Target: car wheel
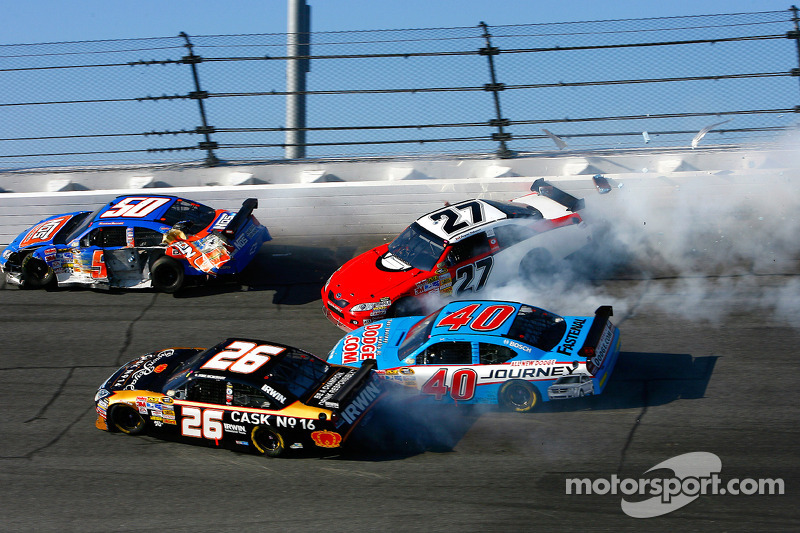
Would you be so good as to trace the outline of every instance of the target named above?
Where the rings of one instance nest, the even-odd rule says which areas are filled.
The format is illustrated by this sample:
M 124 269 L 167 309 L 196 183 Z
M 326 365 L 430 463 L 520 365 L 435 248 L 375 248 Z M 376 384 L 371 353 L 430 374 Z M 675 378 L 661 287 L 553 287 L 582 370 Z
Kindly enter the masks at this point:
M 585 393 L 583 389 L 582 388 L 579 392 L 579 397 L 581 397 L 581 398 L 585 396 Z
M 115 404 L 109 411 L 108 416 L 109 426 L 114 429 L 130 435 L 136 435 L 142 433 L 145 427 L 145 420 L 137 410 L 130 406 L 125 404 Z
M 251 440 L 253 444 L 258 452 L 269 457 L 278 457 L 282 455 L 286 449 L 284 439 L 278 432 L 261 426 L 256 426 L 251 433 Z
M 555 270 L 555 262 L 550 252 L 542 248 L 537 248 L 529 252 L 525 255 L 520 263 L 519 270 L 519 275 L 524 279 L 531 281 L 535 281 L 541 277 L 551 275 Z
M 387 314 L 387 317 L 401 317 L 408 316 L 425 315 L 423 303 L 418 298 L 410 297 L 403 297 L 398 300 L 392 305 Z
M 45 262 L 30 255 L 29 255 L 22 261 L 22 271 L 23 287 L 34 289 L 46 288 L 56 285 L 55 273 Z
M 182 287 L 184 280 L 184 269 L 182 265 L 175 260 L 166 256 L 164 256 L 155 261 L 151 270 L 151 278 L 153 287 L 160 292 L 173 293 L 177 291 Z
M 530 412 L 540 404 L 540 396 L 538 390 L 528 382 L 520 380 L 513 380 L 505 383 L 500 389 L 498 396 L 499 403 L 503 406 L 514 411 L 521 412 Z

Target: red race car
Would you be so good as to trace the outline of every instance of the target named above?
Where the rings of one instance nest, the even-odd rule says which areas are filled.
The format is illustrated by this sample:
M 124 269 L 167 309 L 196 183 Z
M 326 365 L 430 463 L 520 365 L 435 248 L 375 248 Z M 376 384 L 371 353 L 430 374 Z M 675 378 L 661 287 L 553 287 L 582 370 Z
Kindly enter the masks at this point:
M 501 284 L 519 277 L 530 279 L 555 267 L 555 261 L 562 259 L 586 245 L 590 240 L 589 229 L 578 212 L 585 206 L 582 201 L 540 179 L 531 186 L 531 193 L 508 202 L 474 199 L 447 206 L 420 217 L 390 243 L 379 246 L 348 261 L 331 276 L 321 291 L 325 315 L 341 329 L 348 331 L 387 317 L 424 313 L 425 305 L 421 297 L 430 294 L 459 296 L 465 293 L 476 292 L 491 284 Z

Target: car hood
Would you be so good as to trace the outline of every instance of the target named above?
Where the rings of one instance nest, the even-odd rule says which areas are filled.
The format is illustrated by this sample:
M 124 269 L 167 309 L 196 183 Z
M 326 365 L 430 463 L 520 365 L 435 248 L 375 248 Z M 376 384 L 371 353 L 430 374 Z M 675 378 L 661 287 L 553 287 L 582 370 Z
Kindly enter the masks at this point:
M 85 211 L 55 215 L 42 220 L 33 226 L 24 231 L 17 236 L 7 248 L 15 251 L 27 248 L 53 245 L 53 240 L 64 227 L 76 216 L 86 212 Z
M 335 300 L 345 300 L 350 305 L 361 303 L 376 302 L 385 297 L 390 297 L 393 301 L 404 292 L 405 288 L 413 284 L 415 279 L 424 272 L 410 267 L 403 268 L 400 262 L 388 253 L 388 245 L 381 245 L 348 261 L 332 275 L 327 285 L 326 298 L 332 293 Z
M 190 357 L 203 350 L 198 349 L 176 348 L 172 348 L 144 355 L 125 364 L 110 377 L 106 381 L 100 388 L 108 391 L 131 390 L 145 390 L 158 392 L 177 368 Z
M 418 316 L 409 316 L 377 321 L 366 326 L 358 328 L 349 333 L 338 342 L 329 354 L 328 361 L 334 364 L 357 365 L 367 359 L 376 359 L 378 369 L 393 368 L 403 364 L 398 358 L 398 349 L 409 329 L 424 317 Z

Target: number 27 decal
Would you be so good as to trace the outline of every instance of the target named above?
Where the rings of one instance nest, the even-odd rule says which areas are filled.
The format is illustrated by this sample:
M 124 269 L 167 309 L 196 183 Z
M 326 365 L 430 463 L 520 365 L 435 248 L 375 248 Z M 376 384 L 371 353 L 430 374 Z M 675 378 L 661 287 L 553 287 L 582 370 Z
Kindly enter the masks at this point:
M 485 286 L 491 271 L 493 264 L 493 258 L 489 256 L 472 263 L 468 264 L 456 270 L 453 292 L 457 296 L 469 291 L 479 292 Z
M 431 377 L 420 389 L 421 393 L 433 395 L 436 400 L 442 400 L 448 393 L 451 398 L 456 401 L 464 401 L 471 400 L 474 396 L 477 383 L 477 374 L 475 370 L 468 368 L 464 368 L 456 370 L 452 373 L 451 380 L 451 386 L 447 387 L 447 368 L 440 368 Z

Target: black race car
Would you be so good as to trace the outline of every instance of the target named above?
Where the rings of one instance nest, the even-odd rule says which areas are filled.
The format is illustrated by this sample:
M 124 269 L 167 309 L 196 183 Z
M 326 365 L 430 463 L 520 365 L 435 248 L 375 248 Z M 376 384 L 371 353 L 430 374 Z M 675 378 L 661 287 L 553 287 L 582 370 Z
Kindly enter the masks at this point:
M 384 391 L 384 385 L 374 372 L 374 360 L 368 361 L 360 368 L 330 364 L 305 351 L 282 344 L 250 339 L 230 338 L 209 349 L 193 348 L 172 348 L 147 354 L 127 363 L 105 381 L 96 394 L 97 427 L 106 431 L 150 435 L 277 457 L 292 449 L 341 447 L 364 415 L 372 408 Z

